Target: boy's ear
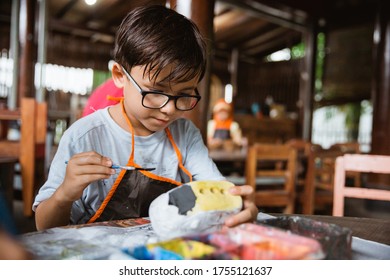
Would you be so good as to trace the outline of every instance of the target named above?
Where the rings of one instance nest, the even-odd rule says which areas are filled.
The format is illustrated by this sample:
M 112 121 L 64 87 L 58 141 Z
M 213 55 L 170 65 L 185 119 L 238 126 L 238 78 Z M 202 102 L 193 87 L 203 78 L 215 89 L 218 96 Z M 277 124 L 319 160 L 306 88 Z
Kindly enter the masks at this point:
M 111 70 L 112 74 L 112 78 L 117 88 L 123 88 L 125 83 L 125 79 L 127 79 L 127 78 L 122 71 L 122 70 L 121 66 L 117 63 L 114 63 Z

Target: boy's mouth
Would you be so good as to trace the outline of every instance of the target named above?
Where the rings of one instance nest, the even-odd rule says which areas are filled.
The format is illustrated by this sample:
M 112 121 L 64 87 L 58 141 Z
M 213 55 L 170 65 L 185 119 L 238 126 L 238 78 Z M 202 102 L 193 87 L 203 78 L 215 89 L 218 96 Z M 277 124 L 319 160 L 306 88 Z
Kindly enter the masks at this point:
M 158 123 L 165 125 L 169 123 L 169 119 L 166 120 L 166 119 L 155 118 L 156 121 L 157 119 Z

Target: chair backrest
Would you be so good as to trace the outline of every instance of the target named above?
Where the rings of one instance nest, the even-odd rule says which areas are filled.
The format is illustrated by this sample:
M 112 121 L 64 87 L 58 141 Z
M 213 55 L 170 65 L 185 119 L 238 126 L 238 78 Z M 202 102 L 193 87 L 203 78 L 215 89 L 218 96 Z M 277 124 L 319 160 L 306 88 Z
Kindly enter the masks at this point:
M 317 144 L 314 144 L 307 140 L 295 138 L 287 141 L 286 144 L 296 149 L 297 151 L 297 164 L 296 171 L 297 173 L 295 186 L 297 194 L 296 192 L 297 212 L 304 214 L 313 214 L 313 203 L 314 195 L 312 190 L 314 182 L 314 160 L 313 156 L 316 151 L 323 150 L 321 146 Z M 310 162 L 313 161 L 313 164 Z
M 313 156 L 314 172 L 314 189 L 320 189 L 329 191 L 333 191 L 333 184 L 334 176 L 335 164 L 337 157 L 344 155 L 343 151 L 337 150 L 324 149 L 318 150 L 313 152 Z
M 351 171 L 365 173 L 369 173 L 390 174 L 390 156 L 374 155 L 348 154 L 337 158 L 335 167 L 334 190 L 333 213 L 334 216 L 344 216 L 344 201 L 346 197 L 365 199 L 390 201 L 390 189 L 386 190 L 360 187 L 354 187 L 346 186 L 346 172 Z
M 249 147 L 246 165 L 246 184 L 253 186 L 255 189 L 255 202 L 258 207 L 264 207 L 268 206 L 277 207 L 284 207 L 283 213 L 294 213 L 295 195 L 295 186 L 296 166 L 297 154 L 296 149 L 288 145 L 278 144 L 263 144 L 257 143 Z M 279 185 L 281 181 L 282 178 L 282 188 L 275 188 L 270 185 L 274 182 Z M 262 183 L 260 179 L 264 179 L 269 183 Z
M 310 141 L 308 141 L 301 139 L 294 138 L 294 139 L 287 140 L 285 144 L 294 148 L 297 152 L 297 165 L 296 169 L 297 173 L 297 180 L 296 185 L 299 187 L 304 188 L 307 172 L 307 165 L 311 150 L 312 144 Z
M 284 143 L 292 147 L 294 147 L 297 151 L 299 156 L 300 153 L 303 156 L 307 156 L 309 155 L 312 144 L 310 141 L 302 139 L 296 138 L 292 138 Z
M 333 201 L 334 176 L 335 170 L 335 164 L 337 157 L 342 156 L 347 153 L 360 153 L 359 144 L 356 142 L 350 142 L 348 143 L 340 143 L 332 145 L 329 149 L 325 149 L 317 145 L 313 145 L 309 157 L 308 163 L 307 184 L 304 204 L 303 207 L 304 208 L 303 213 L 309 215 L 313 214 L 316 210 L 322 209 L 331 214 Z M 358 172 L 354 172 L 348 171 L 347 178 L 353 180 L 355 186 L 361 186 L 360 173 Z
M 334 143 L 329 149 L 330 150 L 340 151 L 344 154 L 360 154 L 361 152 L 360 145 L 358 142 L 354 141 L 355 142 Z M 356 186 L 360 186 L 361 184 L 361 179 L 360 172 L 348 171 L 347 176 L 348 178 L 353 179 L 355 187 Z

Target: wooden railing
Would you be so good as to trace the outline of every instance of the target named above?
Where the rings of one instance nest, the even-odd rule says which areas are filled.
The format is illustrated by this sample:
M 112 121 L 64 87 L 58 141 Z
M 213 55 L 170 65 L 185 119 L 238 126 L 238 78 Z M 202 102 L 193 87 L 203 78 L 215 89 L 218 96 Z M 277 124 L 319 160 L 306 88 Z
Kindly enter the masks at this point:
M 12 110 L 0 109 L 0 117 L 2 137 L 0 139 L 0 157 L 13 157 L 17 159 L 21 167 L 22 189 L 22 195 L 24 206 L 24 213 L 27 217 L 32 215 L 32 205 L 35 193 L 36 185 L 44 180 L 44 164 L 39 164 L 41 160 L 44 163 L 45 153 L 45 148 L 47 128 L 47 103 L 39 103 L 33 98 L 22 98 L 19 110 Z M 20 135 L 20 139 L 16 141 L 10 141 L 5 138 L 5 132 L 7 128 L 7 121 L 17 120 L 21 122 Z M 13 188 L 15 186 L 8 186 Z
M 258 143 L 283 143 L 289 139 L 297 137 L 297 122 L 294 120 L 286 118 L 281 119 L 263 118 L 259 119 L 254 116 L 250 115 L 243 115 L 237 114 L 234 118 L 238 123 L 242 131 L 242 135 L 247 138 L 249 144 Z

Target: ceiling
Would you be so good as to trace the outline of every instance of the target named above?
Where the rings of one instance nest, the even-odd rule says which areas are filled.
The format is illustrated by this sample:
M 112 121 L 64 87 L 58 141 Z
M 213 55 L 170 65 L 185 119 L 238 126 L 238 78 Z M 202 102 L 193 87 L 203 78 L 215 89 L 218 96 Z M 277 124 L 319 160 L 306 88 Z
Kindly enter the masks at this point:
M 361 15 L 377 1 L 363 0 L 319 0 L 315 1 L 307 0 L 215 0 L 214 22 L 215 56 L 219 58 L 230 58 L 233 49 L 238 50 L 240 60 L 256 61 L 273 52 L 293 45 L 301 41 L 302 32 L 312 25 L 314 21 L 321 19 L 323 26 L 329 18 L 333 19 L 329 21 L 337 25 L 337 18 L 341 23 L 349 22 L 348 18 L 363 20 L 366 16 Z M 125 15 L 134 7 L 147 4 L 165 4 L 166 0 L 98 0 L 95 5 L 89 6 L 82 0 L 47 0 L 48 6 L 48 28 L 49 34 L 62 34 L 81 38 L 92 42 L 112 45 L 116 29 Z M 10 22 L 11 0 L 2 0 L 0 6 L 0 22 L 4 29 L 4 22 Z M 353 11 L 347 14 L 346 11 Z
M 261 13 L 257 11 L 258 7 L 252 5 L 258 1 L 216 1 L 214 22 L 216 55 L 229 58 L 232 48 L 238 49 L 242 58 L 250 60 L 256 58 L 261 57 L 271 52 L 296 43 L 300 41 L 301 33 L 298 31 L 287 27 L 287 19 L 284 27 L 271 21 L 271 16 L 266 17 L 266 13 Z M 109 43 L 113 43 L 115 31 L 124 16 L 133 8 L 140 5 L 149 4 L 165 4 L 165 0 L 140 0 L 136 1 L 116 0 L 98 0 L 94 6 L 87 6 L 83 0 L 53 0 L 48 2 L 49 4 L 50 22 L 49 27 L 51 31 L 66 33 L 83 37 L 88 37 L 93 41 L 99 41 Z M 304 20 L 305 15 L 302 11 L 297 17 L 302 17 L 298 20 Z M 251 4 L 243 4 L 239 2 L 254 2 Z

